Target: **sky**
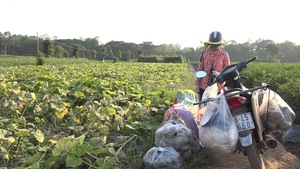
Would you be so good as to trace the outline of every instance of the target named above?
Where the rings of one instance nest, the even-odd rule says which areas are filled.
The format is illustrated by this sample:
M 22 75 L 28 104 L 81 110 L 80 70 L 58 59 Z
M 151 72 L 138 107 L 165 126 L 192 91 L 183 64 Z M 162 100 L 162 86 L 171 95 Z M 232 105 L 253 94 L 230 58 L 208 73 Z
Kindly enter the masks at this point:
M 0 14 L 1 18 L 0 23 L 0 32 L 4 32 L 8 31 L 13 34 L 17 34 L 32 36 L 47 36 L 51 38 L 64 39 L 81 39 L 99 37 L 99 42 L 104 44 L 110 41 L 120 41 L 136 43 L 151 42 L 155 45 L 166 44 L 179 44 L 182 48 L 187 47 L 195 47 L 203 46 L 203 43 L 208 40 L 210 33 L 214 31 L 220 31 L 225 41 L 235 40 L 237 43 L 254 42 L 259 39 L 272 40 L 277 43 L 288 41 L 300 46 L 300 28 L 299 19 L 300 15 L 297 0 L 185 0 L 0 0 Z

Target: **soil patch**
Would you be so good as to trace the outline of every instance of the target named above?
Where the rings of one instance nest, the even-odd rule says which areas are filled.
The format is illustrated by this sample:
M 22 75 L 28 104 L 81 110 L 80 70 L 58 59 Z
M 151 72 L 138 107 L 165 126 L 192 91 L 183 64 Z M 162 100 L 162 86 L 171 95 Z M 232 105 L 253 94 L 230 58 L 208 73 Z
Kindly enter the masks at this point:
M 292 143 L 290 142 L 286 143 L 282 143 L 280 136 L 275 138 L 278 140 L 278 146 L 274 149 L 269 149 L 264 152 L 263 157 L 265 162 L 266 168 L 267 169 L 299 169 L 300 167 L 300 143 Z M 217 152 L 213 152 L 213 155 L 214 163 L 209 167 L 206 169 L 251 169 L 248 159 L 248 158 L 241 153 L 225 154 Z

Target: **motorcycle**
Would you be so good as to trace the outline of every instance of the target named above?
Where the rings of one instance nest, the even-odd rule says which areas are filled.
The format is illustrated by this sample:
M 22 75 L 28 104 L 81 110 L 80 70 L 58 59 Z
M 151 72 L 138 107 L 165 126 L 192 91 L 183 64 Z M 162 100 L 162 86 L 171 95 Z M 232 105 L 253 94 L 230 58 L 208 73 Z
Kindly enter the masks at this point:
M 229 109 L 238 129 L 238 140 L 235 150 L 243 153 L 248 159 L 252 168 L 257 169 L 265 168 L 263 157 L 263 152 L 268 148 L 275 148 L 277 145 L 277 140 L 274 138 L 267 132 L 265 123 L 262 119 L 260 114 L 262 110 L 261 107 L 262 104 L 267 104 L 268 100 L 268 95 L 264 95 L 263 102 L 259 104 L 258 97 L 258 90 L 269 90 L 269 85 L 264 83 L 260 86 L 251 88 L 246 88 L 242 82 L 244 78 L 240 76 L 240 72 L 245 69 L 246 69 L 248 64 L 258 58 L 254 57 L 247 61 L 243 61 L 236 64 L 233 64 L 226 67 L 217 75 L 215 75 L 210 85 L 206 90 L 211 90 L 212 87 L 218 83 L 221 84 L 225 83 L 225 87 L 224 94 L 226 98 Z M 201 109 L 204 109 L 206 105 L 205 104 L 215 99 L 215 97 L 209 98 L 204 98 L 199 102 L 193 104 L 200 105 Z M 206 76 L 206 72 L 201 71 L 196 72 L 196 77 L 199 78 Z

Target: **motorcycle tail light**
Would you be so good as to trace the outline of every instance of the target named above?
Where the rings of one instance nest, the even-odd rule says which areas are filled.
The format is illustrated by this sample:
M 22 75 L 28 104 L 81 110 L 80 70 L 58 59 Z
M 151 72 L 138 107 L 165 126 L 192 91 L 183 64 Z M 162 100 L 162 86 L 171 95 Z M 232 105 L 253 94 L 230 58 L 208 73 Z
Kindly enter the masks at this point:
M 173 104 L 177 104 L 178 102 L 177 98 L 175 98 L 173 102 Z
M 247 102 L 247 99 L 245 97 L 237 96 L 233 96 L 235 97 L 227 98 L 227 102 L 229 106 L 230 109 L 233 109 L 241 107 Z

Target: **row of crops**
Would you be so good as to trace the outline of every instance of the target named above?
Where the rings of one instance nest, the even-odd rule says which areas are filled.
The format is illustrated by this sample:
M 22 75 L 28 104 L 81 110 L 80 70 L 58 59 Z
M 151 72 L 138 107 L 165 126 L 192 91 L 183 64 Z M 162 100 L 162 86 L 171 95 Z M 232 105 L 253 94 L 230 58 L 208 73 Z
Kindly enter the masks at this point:
M 78 64 L 36 66 L 32 65 L 0 67 L 0 167 L 9 168 L 16 168 L 20 167 L 27 168 L 142 168 L 142 157 L 154 143 L 154 132 L 162 120 L 164 111 L 171 105 L 176 91 L 188 87 L 194 88 L 193 78 L 186 64 L 162 64 L 140 63 L 110 63 L 93 62 Z

